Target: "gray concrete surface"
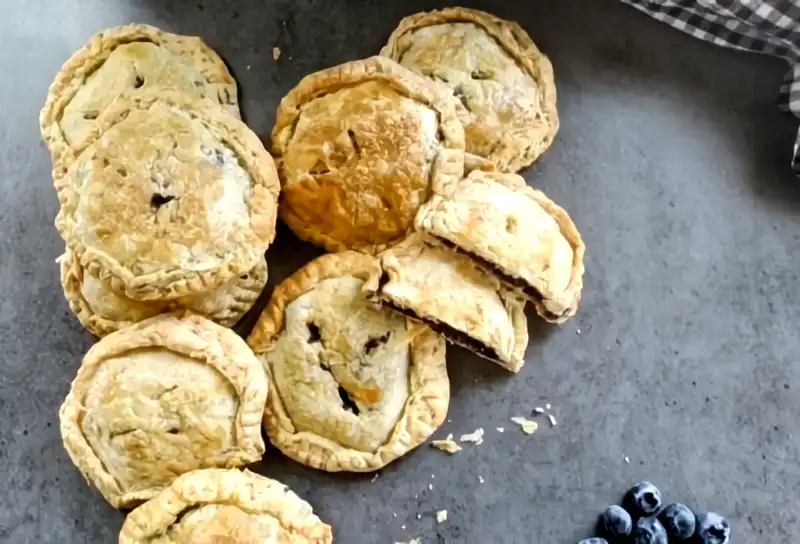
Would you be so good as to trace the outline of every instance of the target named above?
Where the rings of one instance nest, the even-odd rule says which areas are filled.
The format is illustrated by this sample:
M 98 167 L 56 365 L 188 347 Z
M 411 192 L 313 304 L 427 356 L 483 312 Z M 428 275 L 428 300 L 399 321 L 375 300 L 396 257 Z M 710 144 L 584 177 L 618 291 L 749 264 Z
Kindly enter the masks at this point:
M 736 543 L 787 543 L 800 533 L 798 422 L 800 381 L 799 317 L 800 185 L 786 167 L 796 121 L 774 108 L 784 67 L 780 61 L 723 50 L 694 40 L 611 0 L 497 1 L 472 4 L 520 21 L 555 63 L 562 127 L 554 146 L 525 177 L 569 210 L 586 239 L 588 254 L 583 302 L 579 316 L 561 328 L 548 327 L 533 319 L 527 365 L 516 378 L 455 348 L 449 351 L 453 395 L 449 419 L 438 435 L 486 428 L 486 441 L 451 458 L 426 446 L 380 472 L 379 477 L 324 474 L 298 466 L 271 449 L 256 470 L 286 482 L 334 526 L 338 543 L 383 543 L 420 537 L 424 543 L 571 543 L 587 535 L 596 514 L 633 482 L 645 476 L 661 486 L 667 497 L 731 516 Z M 311 0 L 219 2 L 199 1 L 4 0 L 0 32 L 0 395 L 0 542 L 114 543 L 122 518 L 80 476 L 61 447 L 56 413 L 90 339 L 70 313 L 60 291 L 55 259 L 64 248 L 51 224 L 57 210 L 46 151 L 38 136 L 37 115 L 48 85 L 61 63 L 95 31 L 118 22 L 145 21 L 179 32 L 201 35 L 226 58 L 240 83 L 245 120 L 262 136 L 269 132 L 278 100 L 305 72 L 376 52 L 402 15 L 440 3 L 408 0 L 402 2 Z M 269 256 L 273 284 L 317 253 L 282 228 Z M 549 401 L 560 424 L 527 438 L 508 419 Z M 449 521 L 437 526 L 434 512 L 447 508 Z M 278 63 L 270 55 L 275 44 L 284 51 Z

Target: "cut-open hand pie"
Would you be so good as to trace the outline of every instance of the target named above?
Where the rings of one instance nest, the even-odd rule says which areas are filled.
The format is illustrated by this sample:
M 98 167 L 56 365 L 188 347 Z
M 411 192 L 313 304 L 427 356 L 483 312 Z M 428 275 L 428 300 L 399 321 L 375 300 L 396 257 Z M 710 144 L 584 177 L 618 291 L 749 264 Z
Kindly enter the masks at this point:
M 199 468 L 240 466 L 259 460 L 265 450 L 259 427 L 268 390 L 264 368 L 242 339 L 233 332 L 201 317 L 167 314 L 143 321 L 105 337 L 87 353 L 60 411 L 61 432 L 65 447 L 75 465 L 114 507 L 127 508 L 152 498 L 181 474 Z
M 515 174 L 507 174 L 475 171 L 459 183 L 436 188 L 437 192 L 421 209 L 416 219 L 416 227 L 438 243 L 469 256 L 485 269 L 520 291 L 535 304 L 537 312 L 549 322 L 560 323 L 575 314 L 581 297 L 585 247 L 580 235 L 569 215 L 542 193 L 528 186 L 523 178 Z
M 100 115 L 85 149 L 81 150 L 65 175 L 55 180 L 62 206 L 55 224 L 85 271 L 108 282 L 113 290 L 136 300 L 172 299 L 207 291 L 247 273 L 260 261 L 274 237 L 279 183 L 272 158 L 252 131 L 213 103 L 164 90 L 153 90 L 121 96 Z
M 524 356 L 528 341 L 527 323 L 524 313 L 524 300 L 511 291 L 495 277 L 475 265 L 468 257 L 435 245 L 428 245 L 419 233 L 414 233 L 401 243 L 379 255 L 380 269 L 365 286 L 367 296 L 408 316 L 426 323 L 449 340 L 516 373 L 524 363 Z
M 210 291 L 171 300 L 136 301 L 113 291 L 107 282 L 85 272 L 72 251 L 68 250 L 59 259 L 62 286 L 66 298 L 73 312 L 84 327 L 96 336 L 101 337 L 137 322 L 160 314 L 184 309 L 208 318 L 224 327 L 233 327 L 255 303 L 267 282 L 268 271 L 266 261 L 263 257 L 250 272 Z
M 101 113 L 123 92 L 135 89 L 162 88 L 181 92 L 197 98 L 207 98 L 220 104 L 231 115 L 239 117 L 236 83 L 221 58 L 199 38 L 172 34 L 145 24 L 129 24 L 110 28 L 96 34 L 64 64 L 52 83 L 48 92 L 46 103 L 40 115 L 41 132 L 53 156 L 56 171 L 66 166 L 62 161 L 69 150 L 83 147 Z
M 410 16 L 402 20 L 381 53 L 408 68 L 448 87 L 460 101 L 458 113 L 464 124 L 467 152 L 488 159 L 501 171 L 516 171 L 530 164 L 549 147 L 558 129 L 559 123 L 556 107 L 556 90 L 551 62 L 538 49 L 526 32 L 517 24 L 474 9 L 454 7 Z
M 362 290 L 366 280 L 379 271 L 376 259 L 364 254 L 349 251 L 323 256 L 309 263 L 277 288 L 247 341 L 267 368 L 271 389 L 264 417 L 265 427 L 271 443 L 297 462 L 328 471 L 369 471 L 378 469 L 424 442 L 444 420 L 449 402 L 449 382 L 445 362 L 445 342 L 429 328 L 388 309 L 376 307 L 365 298 Z
M 281 218 L 299 237 L 333 251 L 352 249 L 374 253 L 402 239 L 412 224 L 418 208 L 427 198 L 431 185 L 450 177 L 459 179 L 464 173 L 464 132 L 455 110 L 457 102 L 447 91 L 387 58 L 374 57 L 348 63 L 306 76 L 281 102 L 272 134 L 272 150 L 278 163 L 282 183 Z
M 184 474 L 151 500 L 132 511 L 127 517 L 120 533 L 119 544 L 328 544 L 332 542 L 332 529 L 314 514 L 310 505 L 281 483 L 246 470 L 202 469 Z

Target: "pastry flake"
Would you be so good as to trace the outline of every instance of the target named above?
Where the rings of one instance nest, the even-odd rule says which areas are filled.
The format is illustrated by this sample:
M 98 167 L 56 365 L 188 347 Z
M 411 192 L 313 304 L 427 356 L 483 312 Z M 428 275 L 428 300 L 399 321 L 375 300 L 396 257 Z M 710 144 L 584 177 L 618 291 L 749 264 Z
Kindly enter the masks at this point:
M 83 143 L 90 135 L 99 116 L 119 95 L 131 90 L 159 88 L 175 90 L 199 99 L 204 98 L 217 102 L 232 116 L 239 117 L 236 82 L 219 56 L 199 38 L 172 34 L 146 24 L 129 24 L 109 28 L 96 34 L 67 60 L 50 86 L 45 105 L 40 114 L 41 133 L 53 156 L 56 175 L 60 177 L 68 164 L 63 164 L 71 149 L 83 147 Z
M 551 145 L 559 126 L 556 104 L 556 90 L 551 62 L 539 50 L 526 32 L 517 24 L 474 9 L 454 7 L 405 17 L 390 37 L 381 54 L 420 74 L 424 75 L 450 90 L 459 101 L 458 112 L 465 126 L 466 152 L 489 159 L 498 170 L 513 172 L 531 164 Z
M 421 204 L 427 199 L 432 185 L 464 177 L 464 130 L 456 115 L 456 102 L 449 93 L 387 58 L 372 57 L 327 69 L 307 76 L 282 99 L 272 133 L 272 149 L 279 167 L 283 188 L 280 212 L 282 220 L 301 238 L 333 251 L 352 249 L 374 254 L 403 238 Z
M 184 474 L 153 498 L 132 511 L 125 520 L 119 538 L 119 544 L 257 544 L 276 543 L 297 544 L 330 544 L 332 540 L 332 529 L 314 514 L 310 505 L 281 483 L 246 470 L 202 469 Z
M 328 471 L 366 472 L 379 469 L 424 442 L 445 419 L 449 401 L 449 382 L 445 362 L 445 343 L 430 329 L 389 310 L 379 308 L 367 301 L 362 292 L 365 281 L 379 269 L 375 257 L 350 251 L 325 255 L 309 263 L 278 286 L 247 341 L 264 365 L 273 388 L 267 402 L 264 423 L 270 442 L 291 458 L 305 465 Z
M 279 184 L 274 163 L 256 135 L 248 127 L 208 101 L 198 101 L 164 89 L 121 96 L 98 117 L 89 145 L 79 153 L 66 175 L 54 181 L 62 204 L 55 225 L 86 271 L 110 283 L 113 290 L 136 300 L 172 299 L 208 291 L 252 270 L 274 238 Z
M 204 316 L 225 327 L 233 327 L 255 303 L 267 282 L 268 270 L 266 261 L 263 257 L 251 271 L 211 291 L 167 301 L 136 301 L 114 292 L 108 283 L 84 271 L 74 253 L 68 249 L 59 259 L 62 288 L 71 309 L 83 326 L 96 336 L 102 337 L 132 324 L 162 313 L 185 310 Z
M 485 272 L 468 257 L 435 245 L 428 244 L 419 233 L 414 233 L 401 243 L 379 255 L 381 270 L 371 278 L 365 289 L 367 296 L 414 319 L 424 322 L 453 342 L 515 373 L 524 365 L 524 354 L 528 342 L 527 321 L 524 314 L 524 301 L 492 275 Z
M 415 221 L 416 227 L 437 243 L 467 255 L 485 269 L 500 278 L 511 287 L 521 292 L 535 304 L 538 313 L 549 322 L 562 323 L 576 313 L 581 298 L 585 245 L 575 225 L 567 213 L 542 193 L 529 187 L 523 178 L 515 174 L 509 174 L 475 171 L 457 184 L 443 188 L 422 207 Z
M 170 485 L 177 476 L 198 468 L 242 466 L 260 459 L 264 451 L 260 423 L 267 393 L 267 381 L 261 365 L 241 338 L 232 331 L 199 316 L 166 314 L 143 321 L 105 337 L 92 347 L 86 355 L 59 413 L 62 438 L 69 456 L 85 477 L 117 508 L 127 508 L 148 500 Z

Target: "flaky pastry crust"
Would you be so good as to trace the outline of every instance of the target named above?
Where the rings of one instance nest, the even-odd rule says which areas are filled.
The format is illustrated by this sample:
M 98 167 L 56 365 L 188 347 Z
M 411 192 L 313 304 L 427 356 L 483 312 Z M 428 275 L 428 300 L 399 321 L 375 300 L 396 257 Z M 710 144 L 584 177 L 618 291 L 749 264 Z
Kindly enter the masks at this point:
M 232 331 L 199 316 L 166 314 L 143 321 L 105 337 L 92 347 L 86 355 L 59 413 L 63 443 L 71 459 L 85 477 L 117 508 L 128 508 L 150 499 L 167 486 L 179 475 L 198 468 L 242 466 L 260 459 L 265 449 L 259 425 L 267 393 L 267 382 L 262 366 L 241 338 Z
M 310 505 L 281 483 L 246 470 L 202 469 L 184 474 L 151 500 L 132 511 L 124 521 L 118 544 L 243 544 L 328 544 L 332 542 L 332 529 L 314 514 Z
M 498 364 L 516 373 L 523 365 L 528 339 L 527 322 L 524 312 L 524 301 L 504 286 L 498 279 L 479 268 L 467 257 L 437 246 L 428 244 L 420 233 L 413 233 L 404 241 L 379 255 L 380 270 L 373 273 L 364 290 L 367 297 L 425 323 L 445 336 L 448 340 Z
M 102 337 L 135 323 L 159 314 L 185 310 L 201 315 L 225 327 L 233 327 L 252 307 L 265 287 L 268 277 L 267 261 L 263 257 L 250 272 L 208 292 L 165 301 L 135 301 L 115 292 L 105 281 L 86 273 L 72 251 L 68 250 L 59 259 L 62 288 L 71 309 L 83 326 L 95 336 Z
M 55 177 L 63 175 L 71 154 L 64 155 L 68 149 L 84 147 L 83 142 L 90 134 L 95 120 L 114 99 L 124 92 L 132 89 L 161 88 L 183 92 L 198 98 L 207 98 L 217 102 L 232 116 L 239 117 L 236 82 L 219 56 L 198 37 L 176 35 L 146 24 L 127 24 L 106 29 L 94 35 L 66 61 L 50 86 L 45 104 L 40 114 L 40 131 L 53 157 Z
M 445 419 L 449 402 L 449 382 L 445 362 L 445 343 L 433 331 L 394 312 L 371 305 L 362 294 L 364 282 L 379 270 L 375 257 L 349 251 L 325 255 L 311 262 L 278 286 L 247 341 L 266 368 L 272 386 L 264 416 L 264 425 L 271 442 L 288 456 L 299 462 L 321 470 L 366 472 L 379 469 L 424 442 Z
M 581 297 L 584 266 L 585 245 L 574 223 L 567 213 L 541 192 L 529 187 L 519 175 L 475 170 L 458 184 L 436 188 L 437 192 L 420 210 L 415 221 L 416 227 L 438 243 L 467 255 L 488 272 L 495 275 L 534 303 L 538 313 L 549 322 L 562 323 L 576 313 Z
M 464 172 L 464 132 L 455 110 L 457 102 L 449 93 L 387 58 L 373 57 L 346 63 L 307 76 L 281 100 L 272 134 L 272 150 L 277 161 L 283 187 L 280 211 L 282 220 L 301 238 L 333 251 L 352 249 L 373 254 L 400 240 L 411 226 L 417 209 L 429 197 L 431 183 L 442 183 L 447 178 L 461 179 Z
M 504 20 L 484 12 L 462 7 L 454 7 L 414 14 L 403 19 L 390 37 L 381 54 L 448 87 L 460 101 L 458 112 L 464 124 L 467 152 L 487 158 L 501 171 L 514 172 L 532 163 L 550 146 L 559 128 L 559 121 L 556 106 L 556 90 L 551 62 L 539 50 L 526 32 L 516 23 Z
M 151 90 L 121 96 L 98 117 L 87 145 L 75 159 L 66 175 L 54 181 L 62 205 L 55 225 L 86 271 L 109 283 L 113 290 L 135 300 L 173 299 L 202 292 L 206 292 L 252 270 L 274 238 L 279 182 L 272 158 L 252 131 L 213 103 L 164 90 Z

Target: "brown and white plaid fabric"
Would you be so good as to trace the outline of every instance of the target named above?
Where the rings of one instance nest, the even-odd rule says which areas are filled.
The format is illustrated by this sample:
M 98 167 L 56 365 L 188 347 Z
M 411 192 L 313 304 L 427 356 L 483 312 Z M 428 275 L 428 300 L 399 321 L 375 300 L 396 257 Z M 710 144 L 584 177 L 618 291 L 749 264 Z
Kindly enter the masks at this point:
M 631 0 L 621 0 L 653 17 L 695 37 L 715 44 L 736 49 L 766 54 L 783 58 L 791 65 L 780 89 L 780 106 L 800 118 L 800 0 Z M 800 176 L 800 131 L 794 145 L 791 166 L 796 175 Z

